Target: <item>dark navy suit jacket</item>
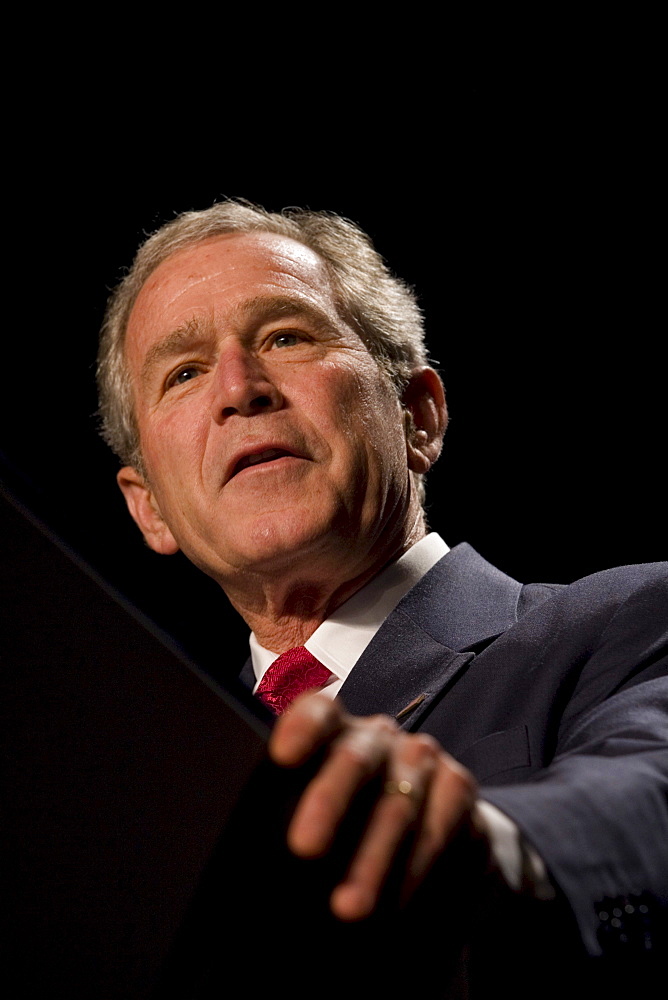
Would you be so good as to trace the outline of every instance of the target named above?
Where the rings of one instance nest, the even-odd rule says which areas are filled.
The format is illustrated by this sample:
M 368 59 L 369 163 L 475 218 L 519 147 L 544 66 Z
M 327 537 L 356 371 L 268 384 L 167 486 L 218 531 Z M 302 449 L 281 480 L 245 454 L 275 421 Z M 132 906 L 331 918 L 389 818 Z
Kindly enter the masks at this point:
M 401 601 L 364 652 L 339 694 L 352 714 L 386 713 L 396 717 L 407 730 L 430 733 L 479 779 L 482 796 L 508 814 L 544 860 L 551 878 L 569 903 L 589 955 L 658 948 L 668 900 L 668 565 L 660 564 L 625 567 L 593 575 L 568 586 L 517 583 L 486 562 L 469 545 L 454 547 Z

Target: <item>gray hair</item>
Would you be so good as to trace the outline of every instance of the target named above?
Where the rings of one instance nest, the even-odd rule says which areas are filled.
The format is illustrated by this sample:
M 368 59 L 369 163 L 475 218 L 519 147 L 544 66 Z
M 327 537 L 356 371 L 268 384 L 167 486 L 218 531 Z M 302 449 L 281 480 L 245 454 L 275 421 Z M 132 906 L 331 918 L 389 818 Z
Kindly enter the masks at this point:
M 353 326 L 380 367 L 388 376 L 400 398 L 413 370 L 427 362 L 422 316 L 412 290 L 399 279 L 393 276 L 365 233 L 354 223 L 332 213 L 290 208 L 276 214 L 245 201 L 226 200 L 206 210 L 182 213 L 150 236 L 140 248 L 130 269 L 109 299 L 101 332 L 97 374 L 103 437 L 124 464 L 143 470 L 140 440 L 134 412 L 132 388 L 124 354 L 124 341 L 131 312 L 141 289 L 150 275 L 172 254 L 208 239 L 234 233 L 267 232 L 295 239 L 319 255 L 328 270 L 342 318 Z

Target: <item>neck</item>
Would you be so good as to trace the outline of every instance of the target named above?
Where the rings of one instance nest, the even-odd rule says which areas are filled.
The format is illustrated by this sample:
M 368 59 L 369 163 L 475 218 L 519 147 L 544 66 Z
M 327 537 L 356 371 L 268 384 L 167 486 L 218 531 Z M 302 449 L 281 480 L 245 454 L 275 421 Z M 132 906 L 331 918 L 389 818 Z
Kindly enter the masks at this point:
M 349 554 L 342 567 L 310 567 L 294 574 L 281 574 L 279 579 L 260 577 L 246 580 L 244 589 L 226 590 L 228 598 L 252 630 L 261 646 L 278 653 L 303 644 L 331 614 L 371 580 L 387 565 L 397 559 L 426 534 L 424 519 L 421 515 L 408 531 L 391 545 L 370 553 L 356 565 L 351 564 Z

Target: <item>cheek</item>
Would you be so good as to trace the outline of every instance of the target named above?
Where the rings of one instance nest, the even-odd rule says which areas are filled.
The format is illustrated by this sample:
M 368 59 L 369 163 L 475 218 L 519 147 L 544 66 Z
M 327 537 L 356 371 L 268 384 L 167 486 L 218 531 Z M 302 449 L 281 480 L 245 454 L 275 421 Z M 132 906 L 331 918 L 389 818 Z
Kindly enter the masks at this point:
M 190 482 L 194 471 L 199 465 L 202 448 L 202 429 L 197 421 L 184 419 L 185 414 L 174 412 L 166 415 L 157 423 L 152 424 L 148 432 L 141 432 L 143 455 L 149 478 L 168 495 L 178 490 L 180 483 L 190 484 L 191 489 L 195 487 L 195 483 Z
M 330 397 L 337 400 L 336 410 L 331 416 L 333 434 L 344 440 L 344 450 L 347 461 L 353 461 L 358 474 L 367 479 L 386 482 L 402 474 L 406 466 L 406 452 L 403 413 L 392 387 L 387 385 L 374 367 L 372 372 L 356 371 L 341 383 Z
M 365 437 L 373 451 L 385 462 L 401 458 L 403 463 L 405 456 L 405 445 L 403 413 L 393 389 L 381 381 L 370 385 L 366 382 L 360 386 L 361 412 L 363 419 Z

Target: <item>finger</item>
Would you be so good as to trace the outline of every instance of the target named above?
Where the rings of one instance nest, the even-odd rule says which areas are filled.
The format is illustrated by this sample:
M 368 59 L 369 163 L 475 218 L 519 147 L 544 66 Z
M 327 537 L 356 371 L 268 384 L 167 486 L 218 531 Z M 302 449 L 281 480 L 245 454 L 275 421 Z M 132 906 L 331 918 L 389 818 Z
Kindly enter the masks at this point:
M 391 719 L 379 716 L 361 720 L 348 717 L 344 731 L 333 743 L 329 755 L 319 772 L 307 787 L 298 805 L 288 831 L 288 844 L 292 851 L 301 857 L 316 857 L 326 852 L 333 842 L 337 829 L 359 791 L 373 775 L 384 769 L 392 741 L 396 734 L 396 726 Z
M 472 810 L 477 796 L 477 785 L 471 773 L 446 753 L 439 752 L 437 763 L 428 792 L 409 861 L 402 895 L 406 900 L 425 879 L 439 855 L 443 853 L 464 824 L 470 824 Z
M 397 734 L 388 766 L 388 780 L 384 794 L 379 799 L 361 843 L 343 883 L 335 889 L 331 899 L 332 911 L 341 919 L 349 921 L 363 919 L 373 911 L 403 841 L 419 815 L 437 763 L 439 747 L 430 737 Z
M 346 715 L 340 703 L 319 693 L 310 692 L 297 698 L 287 712 L 279 718 L 273 730 L 269 743 L 269 754 L 278 765 L 290 767 L 301 765 L 320 747 L 339 733 L 345 724 Z

